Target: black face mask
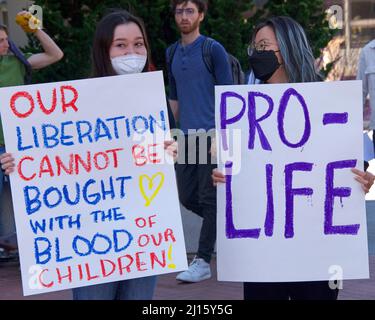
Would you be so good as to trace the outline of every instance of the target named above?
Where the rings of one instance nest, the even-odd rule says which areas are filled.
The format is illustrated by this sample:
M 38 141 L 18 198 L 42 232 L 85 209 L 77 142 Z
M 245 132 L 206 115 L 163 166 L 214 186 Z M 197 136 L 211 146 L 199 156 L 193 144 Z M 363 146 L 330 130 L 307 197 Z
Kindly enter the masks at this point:
M 253 71 L 256 78 L 265 82 L 274 74 L 281 64 L 279 63 L 275 52 L 279 52 L 271 50 L 265 51 L 258 51 L 254 50 L 254 51 L 249 58 L 249 61 Z

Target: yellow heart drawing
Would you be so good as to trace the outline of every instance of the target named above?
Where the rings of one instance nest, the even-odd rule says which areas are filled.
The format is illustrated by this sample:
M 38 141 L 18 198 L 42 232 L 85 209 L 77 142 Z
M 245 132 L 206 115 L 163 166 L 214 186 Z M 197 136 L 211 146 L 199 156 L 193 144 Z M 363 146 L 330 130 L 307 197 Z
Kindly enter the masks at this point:
M 151 178 L 147 175 L 141 175 L 139 179 L 140 189 L 141 193 L 143 197 L 146 201 L 145 206 L 149 206 L 158 193 L 162 187 L 164 182 L 164 174 L 160 172 L 154 174 Z M 147 196 L 144 187 L 144 182 L 143 184 L 144 179 L 148 179 L 148 190 L 153 190 L 154 184 L 154 179 L 158 177 L 158 176 L 162 177 L 158 185 L 150 197 Z

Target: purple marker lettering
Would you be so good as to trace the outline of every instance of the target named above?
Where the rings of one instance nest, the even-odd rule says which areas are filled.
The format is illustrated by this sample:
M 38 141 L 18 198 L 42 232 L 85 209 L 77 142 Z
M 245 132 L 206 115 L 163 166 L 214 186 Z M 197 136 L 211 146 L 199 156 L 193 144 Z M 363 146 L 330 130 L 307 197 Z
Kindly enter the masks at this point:
M 285 166 L 285 191 L 286 207 L 285 211 L 286 216 L 285 227 L 285 233 L 284 231 L 285 238 L 294 238 L 294 196 L 297 195 L 310 196 L 313 194 L 313 190 L 310 188 L 298 188 L 294 189 L 292 186 L 293 178 L 293 171 L 312 171 L 313 164 L 311 163 L 295 162 L 297 163 L 292 163 Z
M 265 226 L 265 235 L 269 237 L 273 236 L 274 224 L 274 213 L 273 192 L 273 187 L 272 183 L 273 175 L 273 166 L 272 164 L 268 164 L 266 165 L 267 197 L 267 209 L 265 223 L 264 228 Z
M 323 125 L 334 124 L 346 124 L 348 121 L 348 113 L 325 113 L 323 117 Z
M 227 135 L 226 134 L 227 125 L 232 124 L 237 122 L 241 119 L 245 112 L 246 106 L 246 102 L 244 98 L 238 94 L 234 92 L 224 92 L 221 96 L 220 110 L 222 142 L 224 150 L 227 151 L 228 149 Z M 228 109 L 227 100 L 229 98 L 235 98 L 241 100 L 243 105 L 240 112 L 235 116 L 231 118 L 227 119 L 227 107 Z
M 231 183 L 232 185 L 232 172 L 233 162 L 227 162 L 225 166 L 226 172 L 226 236 L 228 239 L 241 238 L 259 238 L 260 233 L 260 229 L 236 229 L 234 225 L 233 219 L 232 196 Z
M 286 90 L 283 96 L 280 101 L 280 105 L 278 113 L 278 129 L 280 137 L 283 143 L 287 146 L 291 148 L 295 148 L 302 147 L 308 140 L 310 136 L 311 132 L 311 125 L 307 105 L 303 97 L 295 89 L 291 88 Z M 296 143 L 292 143 L 288 141 L 285 135 L 284 124 L 284 119 L 289 100 L 291 96 L 295 96 L 299 102 L 302 107 L 304 113 L 305 121 L 304 132 L 302 137 L 300 141 Z
M 355 160 L 344 160 L 342 161 L 332 162 L 327 164 L 326 171 L 326 192 L 325 207 L 325 211 L 324 234 L 341 234 L 354 235 L 358 234 L 358 231 L 360 226 L 359 224 L 351 225 L 337 226 L 333 226 L 333 216 L 334 198 L 337 197 L 343 198 L 344 197 L 350 197 L 351 193 L 351 188 L 346 187 L 342 187 L 334 188 L 334 169 L 355 168 L 357 161 Z
M 258 92 L 249 92 L 248 96 L 249 106 L 248 114 L 249 126 L 249 139 L 248 146 L 249 150 L 254 150 L 255 134 L 257 130 L 259 135 L 261 145 L 263 149 L 271 151 L 272 149 L 259 123 L 264 120 L 268 118 L 272 113 L 274 106 L 273 101 L 271 97 L 265 94 Z M 264 99 L 268 102 L 269 107 L 267 111 L 264 115 L 257 119 L 256 116 L 256 108 L 255 97 L 260 97 Z

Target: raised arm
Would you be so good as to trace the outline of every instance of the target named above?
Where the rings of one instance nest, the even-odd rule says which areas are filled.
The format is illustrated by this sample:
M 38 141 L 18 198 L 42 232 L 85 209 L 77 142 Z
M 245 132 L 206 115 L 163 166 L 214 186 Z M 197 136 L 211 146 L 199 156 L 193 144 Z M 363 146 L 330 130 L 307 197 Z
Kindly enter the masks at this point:
M 33 69 L 40 69 L 50 65 L 62 59 L 63 55 L 62 51 L 52 39 L 52 38 L 39 28 L 41 22 L 33 16 L 28 11 L 22 11 L 17 14 L 16 19 L 17 24 L 27 33 L 32 33 L 39 41 L 44 51 L 44 52 L 31 55 L 28 60 L 28 61 Z M 32 21 L 32 23 L 29 22 Z
M 37 30 L 34 34 L 41 44 L 43 48 L 44 52 L 35 54 L 29 57 L 28 61 L 33 69 L 40 69 L 48 66 L 62 59 L 63 55 L 62 51 L 52 39 L 42 30 Z

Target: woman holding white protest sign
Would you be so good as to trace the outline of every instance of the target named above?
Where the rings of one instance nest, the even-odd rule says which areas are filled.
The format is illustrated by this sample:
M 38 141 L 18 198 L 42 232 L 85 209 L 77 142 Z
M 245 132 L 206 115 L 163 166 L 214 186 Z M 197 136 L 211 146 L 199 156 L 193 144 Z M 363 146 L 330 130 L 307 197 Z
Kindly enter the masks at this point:
M 131 74 L 150 71 L 150 52 L 146 32 L 141 20 L 126 11 L 113 11 L 103 17 L 97 26 L 94 38 L 92 57 L 93 55 L 92 72 L 93 77 L 101 77 Z M 90 286 L 81 287 L 73 289 L 73 300 L 147 300 L 152 299 L 156 284 L 156 276 L 145 277 L 125 280 Z M 15 160 L 9 152 L 0 157 L 2 168 L 6 174 L 12 173 L 15 168 Z M 165 150 L 175 158 L 177 151 L 175 141 L 166 141 L 164 145 Z M 168 110 L 171 129 L 175 127 L 174 121 L 172 113 Z
M 302 27 L 295 21 L 288 17 L 273 17 L 258 25 L 255 29 L 251 43 L 248 49 L 249 58 L 251 67 L 256 79 L 268 84 L 312 82 L 322 81 L 322 77 L 316 69 L 313 54 L 304 31 Z M 244 283 L 244 300 L 336 300 L 338 296 L 338 285 L 330 286 L 328 281 L 306 281 L 304 282 L 248 282 Z M 352 169 L 356 179 L 361 185 L 364 191 L 368 192 L 374 181 L 374 176 L 370 173 L 356 169 Z M 214 185 L 226 182 L 225 175 L 216 169 L 212 174 Z

